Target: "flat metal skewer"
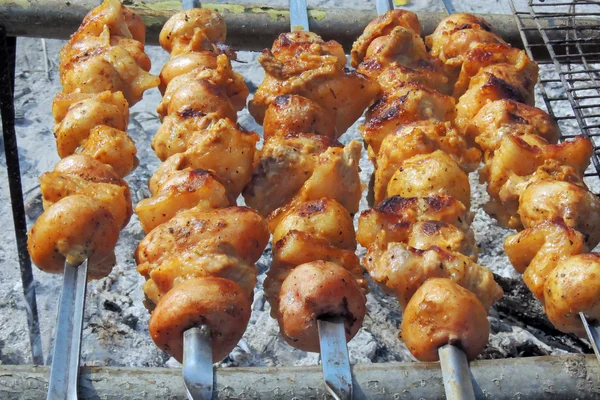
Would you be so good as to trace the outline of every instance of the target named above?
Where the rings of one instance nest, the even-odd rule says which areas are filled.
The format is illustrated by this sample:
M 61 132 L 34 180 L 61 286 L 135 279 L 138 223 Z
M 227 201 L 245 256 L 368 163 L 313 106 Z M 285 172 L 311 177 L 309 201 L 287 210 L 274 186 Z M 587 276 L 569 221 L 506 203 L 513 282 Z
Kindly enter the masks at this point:
M 454 7 L 452 0 L 442 0 L 442 2 L 444 6 L 445 12 L 446 10 L 447 15 L 451 15 L 456 13 L 456 9 Z
M 208 400 L 212 398 L 214 377 L 213 376 L 212 353 L 212 343 L 209 327 L 202 325 L 197 328 L 190 328 L 184 332 L 184 344 L 183 367 L 182 372 L 188 399 L 197 400 Z
M 60 400 L 65 399 L 74 400 L 78 398 L 77 392 L 83 321 L 86 293 L 88 269 L 88 259 L 80 265 L 73 265 L 65 262 L 65 267 L 59 305 L 58 317 L 50 376 L 48 396 L 47 400 Z
M 581 319 L 590 341 L 596 356 L 600 363 L 600 353 L 599 349 L 600 339 L 600 323 L 597 321 L 588 321 L 587 317 L 583 313 L 579 313 Z
M 389 11 L 394 9 L 394 6 L 392 0 L 376 0 L 376 5 L 377 15 L 381 15 Z
M 328 391 L 335 400 L 347 400 L 352 399 L 353 393 L 353 384 L 347 347 L 344 322 L 340 319 L 317 319 L 318 326 L 320 345 L 321 360 L 325 382 Z M 297 30 L 309 31 L 307 4 L 306 0 L 290 0 L 289 4 L 290 10 L 290 25 L 291 31 L 299 31 Z
M 438 351 L 440 359 L 440 364 L 442 371 L 443 381 L 446 397 L 448 400 L 474 400 L 475 398 L 473 386 L 471 380 L 470 371 L 465 353 L 458 347 L 448 344 L 441 347 Z
M 353 383 L 346 340 L 344 322 L 340 318 L 336 319 L 317 319 L 320 344 L 320 350 L 324 379 L 329 393 L 337 400 L 348 400 L 352 399 L 353 393 Z
M 309 31 L 308 13 L 306 0 L 290 0 L 289 4 L 290 10 L 290 27 L 292 32 L 297 31 Z

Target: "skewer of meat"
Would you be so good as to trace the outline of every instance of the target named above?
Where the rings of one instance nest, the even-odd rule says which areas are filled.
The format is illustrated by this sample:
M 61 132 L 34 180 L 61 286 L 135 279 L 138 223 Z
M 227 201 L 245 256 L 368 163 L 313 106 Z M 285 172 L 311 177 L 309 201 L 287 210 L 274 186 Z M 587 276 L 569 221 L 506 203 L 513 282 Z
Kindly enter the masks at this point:
M 490 271 L 476 262 L 477 251 L 470 226 L 470 188 L 467 173 L 473 171 L 480 163 L 480 152 L 469 145 L 454 127 L 455 109 L 452 70 L 438 58 L 429 54 L 420 36 L 420 25 L 415 14 L 401 10 L 394 10 L 385 13 L 372 22 L 353 46 L 352 61 L 357 68 L 380 83 L 383 91 L 368 111 L 362 133 L 376 168 L 374 184 L 374 209 L 362 212 L 356 239 L 368 250 L 362 262 L 373 279 L 398 297 L 403 313 L 401 336 L 414 356 L 421 361 L 433 361 L 448 353 L 462 358 L 464 377 L 468 378 L 466 359 L 474 359 L 487 344 L 489 329 L 487 310 L 503 294 Z M 463 394 L 472 397 L 473 391 L 469 379 L 461 379 Z M 448 375 L 444 367 L 444 378 Z
M 336 41 L 325 41 L 308 30 L 307 19 L 294 13 L 306 13 L 306 6 L 291 3 L 292 26 L 304 23 L 303 30 L 280 34 L 270 50 L 264 50 L 259 60 L 265 70 L 265 78 L 249 105 L 249 110 L 256 120 L 263 125 L 265 142 L 259 155 L 252 179 L 243 194 L 247 204 L 257 209 L 268 219 L 273 238 L 273 260 L 264 283 L 266 297 L 271 306 L 271 315 L 278 320 L 282 336 L 291 345 L 301 350 L 321 353 L 325 381 L 330 394 L 339 400 L 352 397 L 352 379 L 346 344 L 358 332 L 366 312 L 366 285 L 358 259 L 355 254 L 356 244 L 352 214 L 357 212 L 362 190 L 359 174 L 360 143 L 353 141 L 344 147 L 336 140 L 362 113 L 378 91 L 378 85 L 347 67 L 344 51 Z
M 52 273 L 64 272 L 48 398 L 76 398 L 79 361 L 86 285 L 88 278 L 97 279 L 108 275 L 116 261 L 114 251 L 120 230 L 126 226 L 132 214 L 131 198 L 128 186 L 122 178 L 137 166 L 135 143 L 126 133 L 129 114 L 128 107 L 141 99 L 144 91 L 158 85 L 158 78 L 148 73 L 150 61 L 144 52 L 145 28 L 140 18 L 115 0 L 106 0 L 86 16 L 82 24 L 62 49 L 60 55 L 60 75 L 63 90 L 55 97 L 52 109 L 56 124 L 54 131 L 59 155 L 62 159 L 51 172 L 45 173 L 40 179 L 45 212 L 37 220 L 29 233 L 28 250 L 35 264 L 42 270 Z
M 472 38 L 466 47 L 455 49 L 454 57 L 463 72 L 475 49 L 488 47 L 487 65 L 474 74 L 467 89 L 460 98 L 457 107 L 457 124 L 468 139 L 483 150 L 485 163 L 480 175 L 488 184 L 488 192 L 492 200 L 486 210 L 503 225 L 520 231 L 505 240 L 505 251 L 516 270 L 524 274 L 525 283 L 542 303 L 549 319 L 561 331 L 589 336 L 595 344 L 593 329 L 597 329 L 598 314 L 595 293 L 599 288 L 593 278 L 597 271 L 598 257 L 596 253 L 585 254 L 599 243 L 600 237 L 595 227 L 599 220 L 600 200 L 589 191 L 582 178 L 593 153 L 593 143 L 583 135 L 557 145 L 559 130 L 557 125 L 547 113 L 533 106 L 533 85 L 537 80 L 537 68 L 533 62 L 515 50 L 505 51 L 506 45 L 495 47 L 488 43 L 502 41 L 490 31 L 486 22 L 470 15 L 458 14 L 444 20 L 431 37 L 432 48 L 444 54 L 458 35 Z M 466 19 L 473 22 L 466 29 L 462 28 Z M 577 292 L 572 291 L 577 283 Z
M 158 346 L 184 364 L 183 376 L 190 399 L 211 398 L 214 384 L 212 364 L 225 358 L 240 340 L 248 324 L 258 269 L 255 264 L 269 240 L 268 224 L 259 213 L 247 207 L 236 207 L 236 200 L 251 177 L 258 134 L 247 131 L 237 124 L 237 112 L 244 108 L 248 91 L 242 77 L 232 69 L 231 58 L 236 54 L 222 43 L 227 39 L 224 19 L 216 12 L 205 9 L 192 8 L 176 14 L 167 21 L 160 33 L 160 45 L 171 54 L 160 75 L 163 98 L 157 109 L 162 123 L 151 144 L 163 163 L 149 181 L 151 197 L 138 202 L 135 210 L 147 235 L 138 245 L 135 255 L 138 270 L 147 280 L 144 286 L 147 307 L 152 312 L 149 327 L 151 337 Z

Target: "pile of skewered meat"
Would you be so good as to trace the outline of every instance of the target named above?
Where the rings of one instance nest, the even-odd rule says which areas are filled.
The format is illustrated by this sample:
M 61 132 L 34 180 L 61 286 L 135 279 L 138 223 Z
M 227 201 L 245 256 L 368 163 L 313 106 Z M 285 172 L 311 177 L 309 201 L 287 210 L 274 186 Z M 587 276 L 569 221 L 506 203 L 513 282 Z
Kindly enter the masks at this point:
M 135 254 L 138 270 L 147 280 L 144 286 L 148 307 L 152 312 L 149 328 L 151 336 L 157 345 L 180 361 L 183 355 L 183 334 L 187 329 L 204 325 L 209 329 L 212 340 L 213 361 L 221 361 L 241 339 L 249 320 L 257 271 L 256 263 L 270 239 L 267 223 L 259 213 L 249 208 L 236 206 L 236 201 L 243 188 L 251 179 L 258 135 L 247 131 L 237 124 L 237 112 L 244 108 L 248 91 L 242 77 L 232 70 L 230 58 L 234 53 L 222 44 L 226 37 L 226 25 L 218 13 L 204 9 L 192 9 L 175 14 L 165 25 L 160 34 L 160 44 L 171 56 L 160 75 L 163 98 L 157 109 L 163 123 L 153 139 L 153 148 L 163 163 L 148 182 L 152 197 L 139 202 L 135 210 L 147 235 L 140 243 Z
M 265 70 L 265 78 L 249 106 L 250 112 L 264 127 L 264 145 L 258 156 L 252 179 L 243 192 L 246 203 L 267 217 L 273 238 L 273 260 L 264 283 L 266 297 L 271 306 L 271 315 L 278 320 L 283 337 L 290 345 L 305 351 L 320 352 L 317 319 L 338 319 L 343 322 L 347 341 L 353 338 L 361 326 L 366 310 L 366 285 L 356 252 L 356 241 L 352 215 L 357 212 L 362 190 L 359 174 L 360 144 L 354 140 L 344 147 L 336 140 L 361 115 L 378 91 L 378 85 L 355 71 L 347 68 L 343 48 L 335 41 L 325 42 L 315 33 L 300 31 L 280 35 L 270 50 L 264 50 L 258 60 Z
M 487 22 L 474 16 L 458 14 L 444 19 L 433 34 L 427 39 L 433 53 L 463 76 L 470 75 L 469 87 L 458 81 L 454 94 L 458 95 L 456 126 L 468 141 L 482 150 L 485 164 L 479 175 L 488 183 L 487 190 L 491 198 L 486 210 L 503 225 L 520 231 L 505 240 L 505 250 L 515 269 L 524 275 L 524 281 L 532 292 L 542 303 L 549 319 L 560 331 L 585 335 L 579 312 L 593 320 L 600 318 L 600 287 L 598 280 L 600 269 L 600 254 L 587 252 L 600 243 L 600 233 L 596 228 L 600 220 L 600 200 L 588 190 L 583 178 L 593 152 L 593 143 L 584 136 L 579 136 L 570 141 L 556 145 L 559 134 L 557 125 L 547 113 L 533 106 L 534 98 L 533 87 L 537 80 L 537 66 L 521 52 L 510 47 L 491 31 Z M 476 74 L 472 65 L 481 65 Z
M 306 351 L 319 351 L 317 319 L 341 318 L 348 341 L 358 332 L 366 311 L 366 283 L 356 251 L 357 242 L 368 249 L 361 263 L 373 279 L 397 297 L 404 312 L 400 335 L 418 360 L 436 360 L 438 347 L 449 343 L 462 348 L 471 360 L 486 346 L 489 334 L 487 311 L 503 294 L 490 271 L 477 263 L 478 251 L 471 228 L 469 173 L 485 162 L 480 172 L 491 199 L 485 209 L 504 226 L 520 230 L 504 242 L 507 255 L 536 297 L 543 303 L 549 319 L 562 331 L 584 334 L 578 313 L 597 319 L 600 315 L 600 255 L 587 252 L 599 243 L 600 200 L 589 192 L 583 180 L 594 147 L 584 136 L 558 145 L 558 127 L 549 115 L 533 106 L 538 67 L 524 52 L 508 45 L 480 18 L 464 14 L 450 15 L 423 42 L 419 21 L 413 13 L 394 9 L 371 22 L 352 48 L 352 70 L 340 45 L 309 32 L 284 33 L 258 58 L 266 74 L 248 109 L 264 129 L 264 146 L 257 152 L 258 135 L 237 125 L 237 112 L 245 107 L 248 90 L 242 77 L 231 68 L 235 53 L 224 44 L 227 29 L 219 13 L 201 8 L 176 13 L 163 27 L 159 43 L 171 56 L 158 78 L 148 73 L 151 62 L 144 52 L 145 28 L 139 17 L 115 0 L 107 0 L 91 12 L 60 53 L 60 74 L 63 91 L 54 98 L 55 133 L 60 163 L 40 178 L 45 210 L 29 233 L 28 247 L 35 265 L 47 272 L 61 272 L 65 261 L 75 265 L 89 258 L 91 278 L 107 276 L 115 262 L 114 245 L 132 215 L 131 195 L 123 178 L 137 166 L 135 142 L 126 133 L 130 106 L 140 100 L 145 90 L 158 86 L 164 96 L 157 109 L 162 123 L 151 145 L 163 163 L 148 182 L 152 197 L 139 202 L 135 209 L 146 235 L 134 253 L 139 272 L 147 279 L 143 289 L 152 314 L 149 330 L 156 344 L 181 362 L 184 330 L 205 324 L 212 337 L 214 362 L 226 357 L 242 336 L 249 320 L 257 271 L 255 264 L 273 235 L 273 260 L 265 282 L 265 293 L 287 343 Z M 368 107 L 361 131 L 375 169 L 371 208 L 360 214 L 357 233 L 352 222 L 363 190 L 359 177 L 360 143 L 353 141 L 344 146 L 337 140 Z M 236 206 L 240 193 L 249 207 Z
M 359 220 L 358 241 L 369 250 L 362 262 L 371 277 L 397 296 L 404 311 L 401 335 L 414 355 L 421 360 L 437 360 L 437 348 L 447 342 L 461 347 L 472 359 L 485 347 L 489 330 L 484 311 L 503 294 L 489 271 L 475 263 L 477 252 L 469 225 L 469 183 L 465 172 L 473 171 L 483 158 L 484 166 L 479 172 L 491 198 L 486 210 L 504 226 L 524 230 L 506 240 L 505 249 L 515 268 L 525 274 L 525 282 L 544 306 L 550 320 L 562 331 L 583 334 L 579 311 L 594 319 L 598 317 L 597 293 L 600 288 L 594 281 L 599 264 L 597 254 L 581 254 L 594 247 L 600 239 L 592 227 L 598 222 L 600 201 L 587 190 L 582 178 L 593 151 L 592 143 L 582 136 L 558 145 L 558 127 L 548 114 L 533 106 L 538 67 L 522 50 L 514 49 L 493 33 L 485 20 L 467 14 L 455 14 L 442 21 L 433 34 L 422 41 L 415 14 L 397 10 L 386 13 L 371 23 L 353 47 L 352 61 L 359 71 L 379 81 L 383 92 L 369 109 L 362 133 L 376 168 L 373 191 L 374 209 L 363 212 Z
M 44 210 L 29 233 L 28 250 L 35 264 L 45 272 L 58 273 L 63 271 L 65 261 L 76 266 L 88 258 L 90 278 L 104 277 L 110 272 L 115 262 L 114 249 L 121 229 L 126 226 L 132 214 L 130 191 L 123 178 L 137 166 L 135 143 L 126 133 L 129 116 L 129 106 L 140 100 L 144 91 L 158 85 L 159 79 L 147 72 L 150 68 L 150 61 L 144 52 L 145 27 L 141 19 L 116 0 L 105 0 L 102 5 L 91 11 L 60 52 L 60 75 L 63 91 L 55 97 L 52 109 L 56 121 L 55 132 L 58 154 L 62 159 L 51 172 L 45 173 L 40 179 Z
M 390 292 L 396 295 L 403 310 L 402 338 L 416 358 L 429 361 L 438 359 L 437 348 L 449 343 L 461 347 L 471 360 L 487 345 L 489 330 L 486 310 L 503 295 L 490 270 L 476 263 L 478 251 L 471 228 L 469 173 L 480 164 L 480 151 L 471 147 L 453 125 L 456 113 L 451 70 L 443 61 L 428 53 L 420 34 L 420 26 L 416 15 L 407 11 L 395 10 L 382 15 L 370 23 L 352 48 L 352 65 L 379 83 L 382 91 L 367 112 L 362 134 L 376 168 L 373 192 L 374 207 L 360 215 L 357 237 L 360 244 L 368 249 L 362 263 L 372 278 Z

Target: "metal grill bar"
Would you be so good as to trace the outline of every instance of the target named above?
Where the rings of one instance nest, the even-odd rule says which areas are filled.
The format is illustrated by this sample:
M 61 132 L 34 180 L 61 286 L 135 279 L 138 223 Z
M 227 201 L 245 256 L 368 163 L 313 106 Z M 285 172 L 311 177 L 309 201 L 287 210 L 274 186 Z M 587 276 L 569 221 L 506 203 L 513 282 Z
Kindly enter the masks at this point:
M 597 29 L 600 21 L 600 1 L 574 1 L 528 0 L 527 10 L 517 10 L 514 1 L 511 0 L 510 5 L 522 38 L 525 48 L 530 58 L 535 59 L 533 48 L 539 48 L 539 44 L 532 44 L 530 39 L 536 35 L 540 35 L 552 61 L 553 69 L 545 69 L 544 72 L 551 74 L 551 78 L 541 79 L 539 88 L 548 112 L 561 126 L 561 140 L 567 140 L 579 134 L 583 134 L 592 140 L 597 150 L 600 142 L 600 65 L 589 60 L 599 57 L 600 40 L 587 32 Z M 597 185 L 592 185 L 596 192 L 600 186 L 600 160 L 596 151 L 592 158 L 593 170 L 586 173 L 588 184 L 594 181 Z M 596 23 L 581 24 L 582 19 L 591 17 L 597 19 Z M 578 129 L 571 124 L 573 120 L 577 123 Z M 571 106 L 569 110 L 564 106 L 567 102 Z M 530 28 L 533 23 L 537 31 Z M 563 90 L 556 94 L 561 85 Z M 563 125 L 567 121 L 571 125 Z
M 4 26 L 0 26 L 0 108 L 2 121 L 4 145 L 14 225 L 23 291 L 27 310 L 27 318 L 32 359 L 34 364 L 43 365 L 43 357 L 34 280 L 32 270 L 31 261 L 27 249 L 27 231 L 22 189 L 17 140 L 15 131 L 14 106 L 14 89 L 16 42 L 16 37 L 7 37 Z

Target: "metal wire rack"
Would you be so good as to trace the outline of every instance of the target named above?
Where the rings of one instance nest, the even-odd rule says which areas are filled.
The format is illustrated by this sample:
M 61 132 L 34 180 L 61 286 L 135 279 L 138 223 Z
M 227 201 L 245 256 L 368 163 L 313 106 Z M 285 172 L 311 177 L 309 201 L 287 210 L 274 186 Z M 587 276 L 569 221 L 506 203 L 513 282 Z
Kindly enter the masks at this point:
M 540 48 L 545 49 L 550 57 L 548 61 L 536 60 L 540 65 L 540 83 L 538 87 L 548 112 L 553 116 L 558 123 L 561 131 L 561 140 L 568 140 L 580 134 L 584 134 L 594 142 L 594 153 L 591 164 L 585 175 L 586 182 L 595 193 L 600 193 L 600 38 L 591 33 L 600 30 L 600 1 L 588 0 L 528 0 L 527 7 L 512 0 L 510 4 L 526 50 L 530 58 L 535 59 L 534 54 L 539 54 Z M 535 43 L 530 39 L 534 36 L 543 38 L 543 43 Z

